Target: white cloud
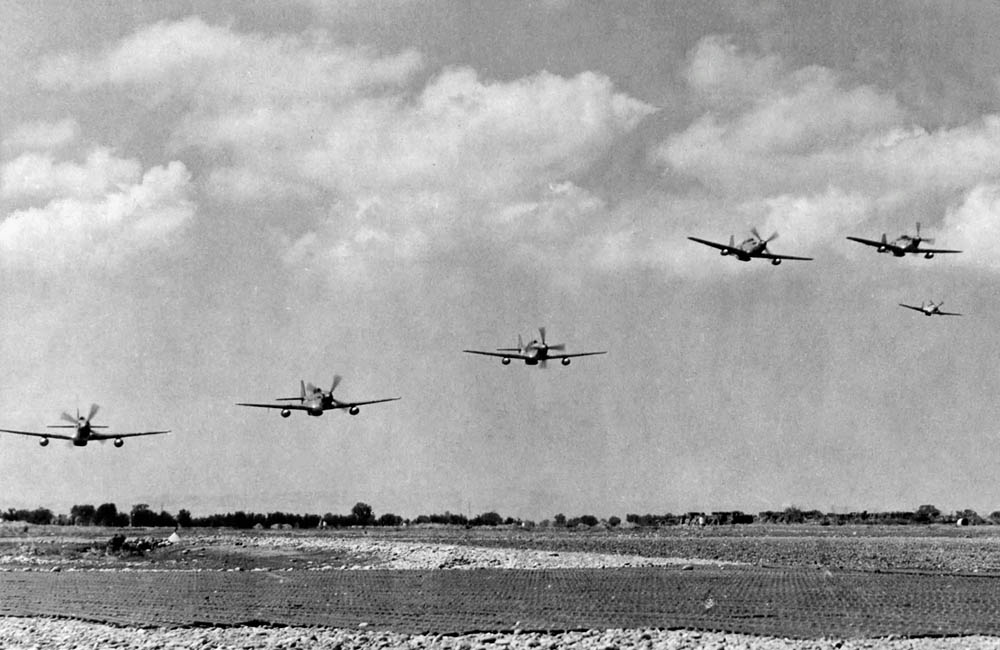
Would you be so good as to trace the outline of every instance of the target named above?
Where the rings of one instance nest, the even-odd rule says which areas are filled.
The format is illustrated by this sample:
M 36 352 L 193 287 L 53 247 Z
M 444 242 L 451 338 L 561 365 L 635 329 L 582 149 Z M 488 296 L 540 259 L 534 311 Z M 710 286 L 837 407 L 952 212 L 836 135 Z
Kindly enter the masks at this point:
M 7 150 L 49 150 L 59 148 L 76 140 L 79 135 L 79 126 L 75 119 L 67 118 L 56 122 L 39 121 L 23 123 L 15 127 L 3 140 L 3 147 Z
M 39 70 L 38 80 L 45 87 L 81 90 L 107 85 L 133 85 L 146 87 L 156 101 L 179 95 L 193 100 L 196 111 L 212 112 L 224 107 L 288 104 L 303 101 L 329 101 L 346 98 L 360 92 L 403 83 L 423 66 L 422 56 L 411 50 L 393 56 L 381 57 L 368 48 L 341 48 L 333 45 L 325 31 L 317 30 L 302 36 L 284 35 L 267 38 L 252 34 L 239 34 L 225 27 L 209 25 L 196 16 L 176 22 L 162 22 L 144 28 L 93 58 L 69 54 L 47 59 Z
M 52 154 L 28 152 L 11 161 L 4 163 L 0 175 L 0 196 L 6 199 L 28 198 L 48 198 L 60 196 L 79 198 L 90 198 L 105 194 L 108 190 L 132 183 L 141 175 L 141 167 L 138 161 L 118 158 L 105 148 L 98 148 L 91 152 L 83 164 L 68 162 L 56 163 Z
M 0 258 L 5 266 L 28 268 L 46 272 L 58 272 L 90 268 L 111 268 L 145 254 L 150 250 L 169 246 L 169 236 L 185 225 L 194 214 L 194 204 L 187 198 L 190 190 L 190 174 L 182 163 L 174 161 L 164 167 L 154 167 L 134 182 L 99 196 L 86 192 L 70 195 L 52 200 L 43 206 L 14 211 L 0 223 Z
M 483 83 L 471 69 L 448 69 L 428 84 L 413 102 L 401 87 L 395 96 L 364 97 L 345 104 L 293 104 L 281 108 L 261 107 L 190 117 L 179 136 L 185 145 L 231 150 L 244 166 L 264 177 L 291 179 L 347 196 L 423 191 L 463 191 L 467 196 L 492 198 L 496 195 L 546 184 L 582 171 L 624 133 L 653 111 L 652 107 L 614 91 L 608 78 L 588 72 L 569 79 L 545 73 L 507 83 Z
M 956 263 L 985 267 L 1000 272 L 1000 184 L 981 184 L 971 190 L 960 205 L 948 211 L 944 221 L 944 231 L 947 235 L 947 247 L 963 250 L 963 254 L 954 256 Z
M 685 79 L 698 98 L 711 108 L 717 110 L 729 110 L 744 108 L 768 92 L 774 86 L 782 72 L 781 59 L 775 55 L 759 57 L 740 51 L 727 37 L 714 35 L 701 39 L 688 58 L 688 63 L 683 73 Z
M 549 185 L 573 181 L 655 108 L 616 90 L 609 77 L 588 71 L 569 78 L 543 72 L 510 81 L 484 80 L 471 68 L 446 68 L 425 81 L 424 59 L 413 50 L 384 55 L 370 48 L 337 46 L 323 30 L 296 35 L 245 34 L 191 19 L 148 27 L 93 56 L 67 55 L 47 60 L 37 78 L 47 87 L 80 90 L 105 86 L 128 88 L 130 97 L 154 103 L 176 97 L 189 107 L 173 129 L 172 142 L 175 149 L 198 148 L 220 163 L 203 176 L 212 197 L 239 202 L 303 199 L 335 205 L 309 234 L 295 233 L 286 259 L 296 263 L 328 255 L 338 259 L 415 259 L 449 250 L 479 228 L 505 238 L 504 223 L 512 227 L 516 242 L 531 249 L 532 231 L 512 222 L 517 211 L 572 238 L 580 235 L 565 226 L 578 218 L 572 211 L 597 214 L 585 199 L 545 195 Z

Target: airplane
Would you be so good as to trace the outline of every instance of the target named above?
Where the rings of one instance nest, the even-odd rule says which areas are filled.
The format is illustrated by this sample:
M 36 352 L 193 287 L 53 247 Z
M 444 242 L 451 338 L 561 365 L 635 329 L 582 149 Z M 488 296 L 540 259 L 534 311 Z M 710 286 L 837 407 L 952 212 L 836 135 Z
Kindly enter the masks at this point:
M 752 236 L 737 244 L 733 235 L 731 235 L 729 244 L 722 244 L 694 237 L 687 237 L 691 240 L 720 250 L 722 256 L 734 255 L 739 261 L 748 262 L 754 258 L 769 259 L 773 265 L 778 265 L 784 260 L 795 260 L 810 261 L 814 258 L 772 254 L 767 249 L 767 244 L 778 237 L 778 232 L 773 233 L 766 241 L 759 234 L 756 228 L 751 228 Z
M 123 446 L 125 437 L 130 437 L 165 434 L 171 432 L 168 430 L 107 434 L 95 432 L 95 429 L 106 429 L 108 426 L 91 424 L 91 420 L 99 410 L 98 404 L 92 404 L 89 413 L 86 417 L 80 415 L 78 410 L 75 418 L 67 412 L 63 412 L 61 418 L 73 424 L 61 425 L 48 425 L 48 428 L 57 428 L 76 429 L 73 436 L 43 432 L 35 432 L 4 429 L 0 429 L 1 432 L 38 437 L 42 439 L 38 443 L 43 447 L 48 446 L 50 438 L 68 440 L 72 442 L 73 446 L 84 447 L 90 442 L 112 440 L 115 447 L 119 448 Z
M 932 259 L 935 254 L 955 254 L 963 252 L 959 250 L 941 249 L 920 248 L 920 242 L 933 243 L 933 238 L 923 238 L 920 234 L 921 223 L 916 222 L 916 236 L 904 234 L 889 243 L 884 232 L 880 241 L 871 240 L 848 236 L 847 239 L 877 248 L 877 252 L 882 253 L 890 252 L 897 257 L 903 257 L 908 253 L 924 255 L 925 259 Z
M 298 401 L 299 404 L 240 403 L 236 405 L 264 408 L 280 409 L 280 415 L 285 418 L 291 415 L 292 410 L 304 411 L 311 416 L 318 417 L 328 410 L 345 409 L 352 415 L 358 415 L 360 406 L 398 400 L 402 398 L 400 397 L 354 402 L 341 401 L 334 398 L 333 393 L 343 378 L 335 374 L 330 391 L 324 391 L 310 383 L 300 382 L 301 392 L 299 397 L 276 398 L 279 402 Z
M 546 330 L 544 326 L 539 328 L 540 339 L 534 339 L 525 346 L 519 333 L 517 348 L 499 348 L 496 352 L 472 350 L 463 350 L 463 352 L 488 356 L 499 357 L 503 365 L 509 365 L 512 359 L 523 360 L 526 365 L 539 365 L 543 368 L 547 367 L 547 361 L 558 359 L 565 367 L 570 364 L 571 358 L 578 357 L 606 354 L 606 351 L 565 354 L 551 354 L 551 350 L 561 351 L 565 349 L 565 344 L 558 344 L 550 345 L 546 343 Z
M 943 304 L 943 300 L 936 304 L 932 301 L 929 301 L 929 305 L 922 302 L 919 307 L 916 306 L 899 303 L 899 306 L 920 312 L 928 316 L 936 315 L 947 316 L 960 316 L 963 314 L 951 312 L 945 312 L 940 309 Z

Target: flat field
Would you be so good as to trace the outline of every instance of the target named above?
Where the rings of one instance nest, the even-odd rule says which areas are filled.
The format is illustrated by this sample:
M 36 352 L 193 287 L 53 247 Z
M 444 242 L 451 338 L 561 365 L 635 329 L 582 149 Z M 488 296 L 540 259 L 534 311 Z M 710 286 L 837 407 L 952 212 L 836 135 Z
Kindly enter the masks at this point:
M 689 630 L 811 639 L 985 635 L 1000 639 L 1000 527 L 870 527 L 769 526 L 596 530 L 425 527 L 297 531 L 180 530 L 180 542 L 164 544 L 172 530 L 39 527 L 7 524 L 0 528 L 0 615 L 11 617 L 61 617 L 136 627 L 277 625 L 417 635 L 520 634 L 565 634 L 581 630 Z M 112 552 L 111 536 L 126 534 L 126 543 Z

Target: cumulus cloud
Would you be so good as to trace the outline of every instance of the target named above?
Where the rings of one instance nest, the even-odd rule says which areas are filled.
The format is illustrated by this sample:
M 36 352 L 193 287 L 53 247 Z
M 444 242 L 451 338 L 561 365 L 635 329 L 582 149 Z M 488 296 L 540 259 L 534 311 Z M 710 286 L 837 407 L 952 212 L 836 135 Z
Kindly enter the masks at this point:
M 37 77 L 45 87 L 81 90 L 105 86 L 124 87 L 153 103 L 176 97 L 188 108 L 172 131 L 172 147 L 200 149 L 221 162 L 203 176 L 213 197 L 235 202 L 274 201 L 298 198 L 334 205 L 308 233 L 295 233 L 285 259 L 296 266 L 317 258 L 414 259 L 466 240 L 476 228 L 501 236 L 506 223 L 529 246 L 532 232 L 514 224 L 532 216 L 556 229 L 576 218 L 567 212 L 577 197 L 549 195 L 548 186 L 573 181 L 656 108 L 616 90 L 609 77 L 589 71 L 567 78 L 546 72 L 506 81 L 487 80 L 466 66 L 427 72 L 422 55 L 410 50 L 385 55 L 370 48 L 339 46 L 323 30 L 297 35 L 246 34 L 193 19 L 153 25 L 92 56 L 70 54 L 46 60 Z M 591 207 L 579 205 L 584 214 L 595 214 Z
M 76 140 L 79 134 L 79 126 L 75 119 L 67 118 L 56 122 L 38 121 L 19 124 L 2 141 L 3 147 L 7 150 L 50 150 L 59 148 Z
M 1000 184 L 992 183 L 975 186 L 967 195 L 961 204 L 949 210 L 945 218 L 944 226 L 948 236 L 948 247 L 954 247 L 964 251 L 962 255 L 955 256 L 956 263 L 987 267 L 995 271 L 1000 271 Z
M 0 196 L 6 199 L 29 198 L 48 198 L 67 195 L 77 198 L 90 198 L 105 194 L 110 189 L 132 183 L 141 175 L 141 167 L 138 161 L 118 158 L 105 148 L 97 148 L 89 154 L 84 164 L 69 162 L 56 163 L 52 154 L 29 152 L 3 164 L 0 174 Z
M 207 24 L 198 17 L 174 22 L 162 22 L 146 27 L 94 57 L 66 54 L 46 59 L 37 74 L 38 81 L 46 88 L 67 88 L 78 91 L 106 85 L 143 86 L 154 91 L 151 96 L 157 99 L 179 96 L 192 99 L 197 109 L 210 111 L 224 105 L 264 106 L 270 103 L 286 104 L 301 101 L 330 101 L 404 82 L 423 66 L 422 56 L 411 50 L 383 58 L 368 48 L 343 48 L 333 45 L 325 32 L 318 30 L 302 36 L 282 35 L 268 38 L 252 34 L 241 34 L 224 27 Z
M 103 193 L 94 191 L 96 184 L 60 184 L 58 172 L 53 172 L 57 179 L 46 186 L 59 188 L 64 194 L 42 206 L 13 211 L 0 222 L 0 258 L 6 267 L 34 269 L 45 272 L 58 272 L 86 268 L 113 268 L 122 263 L 169 244 L 169 236 L 187 223 L 194 213 L 194 204 L 188 199 L 191 177 L 183 163 L 175 161 L 165 166 L 153 167 L 139 178 L 122 179 L 114 190 L 105 184 Z M 111 158 L 108 166 L 134 168 L 134 162 Z
M 714 96 L 726 95 L 752 96 L 752 100 L 741 104 L 742 110 L 729 114 L 708 110 L 684 131 L 670 136 L 657 150 L 657 158 L 673 171 L 696 178 L 714 191 L 730 194 L 766 194 L 785 191 L 790 187 L 819 191 L 829 184 L 831 175 L 851 174 L 854 159 L 872 145 L 871 138 L 907 122 L 905 113 L 890 94 L 868 86 L 843 88 L 835 73 L 825 68 L 811 67 L 775 76 L 776 64 L 766 58 L 765 72 L 754 72 L 754 65 L 727 51 L 728 55 L 714 62 L 709 109 L 718 103 Z M 746 75 L 760 79 L 773 77 L 768 85 L 746 84 Z M 706 85 L 701 72 L 698 76 L 699 89 Z M 701 60 L 696 56 L 691 65 Z

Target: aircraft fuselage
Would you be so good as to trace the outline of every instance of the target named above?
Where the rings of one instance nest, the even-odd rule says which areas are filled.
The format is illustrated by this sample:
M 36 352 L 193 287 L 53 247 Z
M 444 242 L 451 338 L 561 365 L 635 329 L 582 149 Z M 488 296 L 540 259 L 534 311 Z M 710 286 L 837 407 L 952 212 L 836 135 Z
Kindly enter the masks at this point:
M 738 260 L 745 262 L 751 261 L 752 257 L 761 253 L 766 249 L 766 243 L 755 238 L 750 238 L 745 240 L 735 247 L 723 251 L 723 255 L 730 254 L 735 255 Z

